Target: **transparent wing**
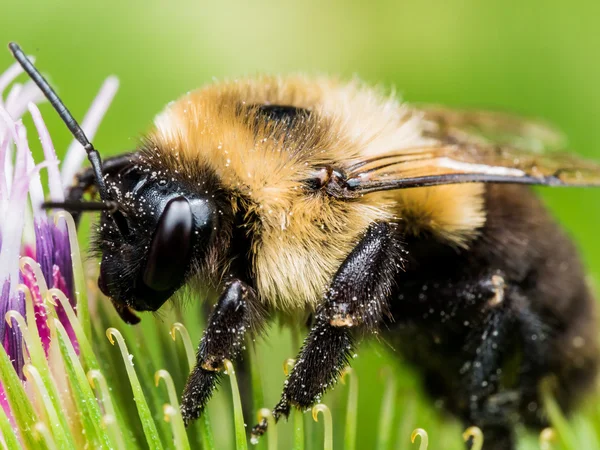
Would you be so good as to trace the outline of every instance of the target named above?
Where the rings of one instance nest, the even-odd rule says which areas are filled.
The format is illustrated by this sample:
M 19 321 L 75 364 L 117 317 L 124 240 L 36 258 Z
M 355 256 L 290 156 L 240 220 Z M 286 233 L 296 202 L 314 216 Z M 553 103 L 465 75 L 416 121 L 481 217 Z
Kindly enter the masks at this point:
M 426 134 L 440 143 L 433 146 L 391 152 L 358 162 L 346 169 L 346 179 L 349 192 L 354 196 L 360 193 L 423 186 L 472 182 L 532 184 L 554 186 L 600 186 L 600 165 L 565 152 L 555 151 L 565 145 L 563 136 L 540 122 L 522 120 L 503 114 L 484 112 L 467 112 L 453 111 L 436 108 L 423 109 L 427 126 Z
M 473 143 L 482 144 L 489 143 L 516 148 L 533 153 L 544 153 L 567 149 L 567 140 L 565 135 L 547 123 L 540 120 L 525 118 L 505 113 L 476 110 L 455 110 L 438 106 L 426 105 L 419 108 L 427 125 L 426 133 L 443 143 Z

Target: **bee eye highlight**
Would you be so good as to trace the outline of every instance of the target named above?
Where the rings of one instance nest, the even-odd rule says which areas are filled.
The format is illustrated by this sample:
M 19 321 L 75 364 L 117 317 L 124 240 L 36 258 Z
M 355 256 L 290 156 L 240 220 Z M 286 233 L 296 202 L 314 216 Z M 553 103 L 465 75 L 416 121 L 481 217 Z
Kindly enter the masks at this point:
M 162 214 L 155 231 L 147 258 L 146 266 L 142 277 L 143 283 L 149 288 L 155 291 L 168 291 L 178 286 L 185 274 L 192 252 L 192 245 L 191 241 L 193 229 L 193 217 L 190 205 L 184 197 L 178 197 L 169 201 Z

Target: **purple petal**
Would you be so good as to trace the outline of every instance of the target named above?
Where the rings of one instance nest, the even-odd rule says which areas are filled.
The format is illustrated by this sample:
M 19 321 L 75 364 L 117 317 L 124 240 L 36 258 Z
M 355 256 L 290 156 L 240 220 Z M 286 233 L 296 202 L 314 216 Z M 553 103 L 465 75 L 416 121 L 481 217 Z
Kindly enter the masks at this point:
M 73 281 L 71 255 L 70 246 L 67 231 L 58 227 L 52 222 L 46 219 L 36 220 L 35 227 L 36 248 L 35 259 L 40 265 L 43 274 L 48 286 L 61 289 L 73 304 Z M 63 287 L 59 287 L 54 284 L 54 279 L 55 265 L 60 270 L 61 277 L 64 281 Z
M 8 326 L 6 320 L 0 320 L 0 337 L 2 337 L 2 342 L 7 353 L 12 362 L 16 372 L 21 376 L 24 363 L 21 332 L 16 322 L 13 322 L 12 328 Z M 11 284 L 9 280 L 5 280 L 0 295 L 0 317 L 3 319 L 9 310 L 15 310 L 25 316 L 25 302 L 24 295 L 18 291 L 11 295 Z
M 41 218 L 35 221 L 35 233 L 36 247 L 34 259 L 38 262 L 43 276 L 48 286 L 62 291 L 75 307 L 72 266 L 70 246 L 67 231 L 57 226 L 47 218 Z M 74 332 L 63 308 L 59 305 L 55 308 L 59 319 L 65 328 L 78 352 L 78 347 Z M 49 331 L 45 323 L 40 324 L 38 319 L 38 329 L 43 339 L 50 340 Z M 36 320 L 41 317 L 37 316 Z
M 62 279 L 64 282 L 63 286 L 58 286 L 54 283 L 53 286 L 63 291 L 73 306 L 75 306 L 74 287 L 72 266 L 71 251 L 68 233 L 66 229 L 61 227 L 53 226 L 52 231 L 54 247 L 53 260 L 53 278 L 54 276 L 54 265 L 58 268 Z
M 46 219 L 35 220 L 34 228 L 35 232 L 35 256 L 34 258 L 40 266 L 41 271 L 47 283 L 51 288 L 52 274 L 54 246 L 52 229 L 53 225 L 50 225 Z
M 44 351 L 48 356 L 48 351 L 51 339 L 50 338 L 50 329 L 47 322 L 47 311 L 42 298 L 39 285 L 32 270 L 26 270 L 23 276 L 23 282 L 30 290 L 34 306 L 34 311 L 36 323 Z
M 66 313 L 63 307 L 59 304 L 56 308 L 57 314 L 59 319 L 65 328 L 77 354 L 79 354 L 79 347 L 77 339 L 74 331 Z M 59 267 L 55 265 L 53 268 L 53 283 L 54 287 L 62 291 L 62 292 L 66 292 L 66 284 L 65 280 L 62 276 Z M 70 299 L 71 304 L 74 302 Z

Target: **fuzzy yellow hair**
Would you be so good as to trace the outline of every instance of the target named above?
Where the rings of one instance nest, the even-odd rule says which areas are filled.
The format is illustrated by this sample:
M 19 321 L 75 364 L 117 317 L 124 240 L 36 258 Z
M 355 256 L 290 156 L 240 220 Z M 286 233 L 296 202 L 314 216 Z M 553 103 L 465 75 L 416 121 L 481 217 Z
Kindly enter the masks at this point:
M 220 83 L 189 93 L 166 108 L 155 120 L 155 127 L 149 137 L 159 151 L 168 153 L 179 176 L 192 178 L 199 165 L 205 164 L 215 172 L 225 187 L 231 191 L 232 208 L 247 211 L 249 229 L 253 231 L 253 264 L 257 290 L 264 301 L 277 309 L 311 308 L 318 304 L 334 273 L 370 224 L 376 221 L 395 221 L 408 233 L 418 235 L 425 230 L 453 245 L 466 246 L 485 221 L 482 185 L 461 185 L 410 189 L 384 193 L 373 193 L 352 201 L 339 200 L 320 193 L 307 193 L 302 183 L 316 166 L 328 164 L 340 168 L 365 158 L 431 143 L 431 139 L 424 137 L 422 118 L 408 107 L 357 82 L 343 83 L 324 78 L 312 79 L 297 76 L 287 78 L 269 77 Z M 287 105 L 308 110 L 312 113 L 290 132 L 255 120 L 252 105 Z M 239 112 L 245 108 L 250 108 L 246 118 Z

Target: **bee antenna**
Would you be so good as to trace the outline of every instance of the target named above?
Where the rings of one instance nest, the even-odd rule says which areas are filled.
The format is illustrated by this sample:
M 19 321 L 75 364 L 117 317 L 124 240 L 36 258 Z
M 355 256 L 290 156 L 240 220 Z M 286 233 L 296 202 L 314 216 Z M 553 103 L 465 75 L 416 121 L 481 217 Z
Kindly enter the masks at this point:
M 65 200 L 67 201 L 55 202 L 46 202 L 42 203 L 42 209 L 63 209 L 72 212 L 101 211 L 107 211 L 110 213 L 115 213 L 118 209 L 118 204 L 111 200 L 99 202 L 95 201 L 73 201 Z
M 34 65 L 30 61 L 17 43 L 11 42 L 8 46 L 14 57 L 24 70 L 39 88 L 57 112 L 72 134 L 84 148 L 86 152 L 92 168 L 100 197 L 104 202 L 111 201 L 102 174 L 102 163 L 100 155 L 90 142 L 81 127 L 49 84 Z

